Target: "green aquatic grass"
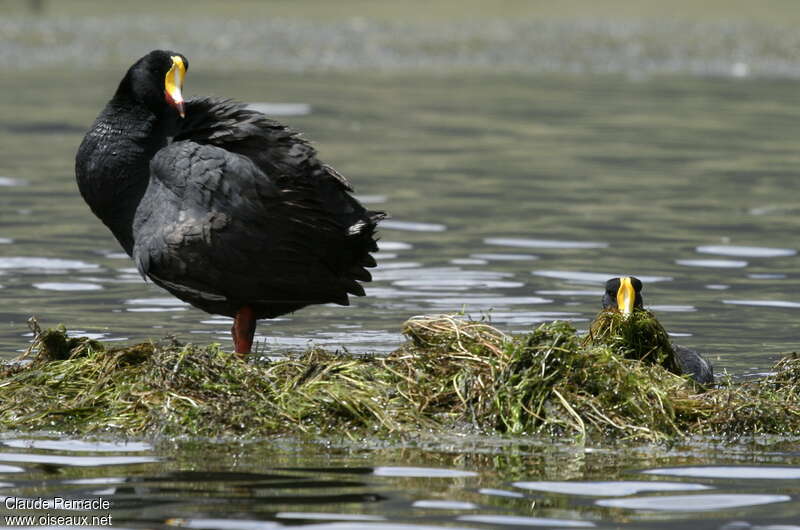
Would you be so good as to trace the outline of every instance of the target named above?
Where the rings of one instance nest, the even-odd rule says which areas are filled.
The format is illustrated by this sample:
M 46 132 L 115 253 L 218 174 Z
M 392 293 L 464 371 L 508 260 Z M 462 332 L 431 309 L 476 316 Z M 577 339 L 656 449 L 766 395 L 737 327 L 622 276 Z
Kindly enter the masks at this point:
M 630 317 L 623 316 L 619 311 L 605 310 L 599 313 L 592 323 L 585 343 L 595 343 L 604 344 L 617 353 L 629 359 L 640 360 L 662 366 L 673 373 L 680 374 L 681 370 L 677 360 L 677 356 L 671 344 L 668 334 L 652 312 L 642 309 L 636 309 Z
M 451 314 L 411 318 L 402 328 L 409 341 L 387 357 L 356 356 L 313 349 L 275 361 L 245 361 L 213 345 L 204 347 L 167 342 L 141 344 L 115 349 L 89 339 L 68 337 L 63 327 L 40 332 L 29 354 L 31 361 L 8 364 L 0 372 L 0 427 L 7 429 L 51 429 L 73 433 L 113 432 L 128 435 L 244 436 L 251 437 L 292 434 L 384 435 L 429 432 L 474 432 L 626 439 L 654 441 L 700 434 L 717 434 L 732 437 L 755 433 L 794 434 L 800 430 L 800 360 L 796 355 L 781 360 L 768 378 L 739 384 L 729 381 L 701 392 L 688 378 L 671 373 L 661 327 L 651 313 L 637 312 L 625 322 L 601 313 L 586 337 L 580 338 L 571 324 L 563 322 L 544 323 L 528 334 L 508 335 L 484 321 L 470 321 Z

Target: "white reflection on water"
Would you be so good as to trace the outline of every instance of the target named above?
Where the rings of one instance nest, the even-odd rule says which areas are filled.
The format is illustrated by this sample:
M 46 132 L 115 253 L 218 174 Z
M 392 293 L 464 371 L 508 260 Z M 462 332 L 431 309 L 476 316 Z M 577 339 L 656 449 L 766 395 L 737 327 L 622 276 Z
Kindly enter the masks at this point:
M 162 312 L 167 312 L 186 311 L 188 307 L 175 306 L 177 307 L 146 307 L 126 308 L 126 311 L 134 313 Z
M 102 290 L 103 288 L 101 285 L 86 283 L 56 282 L 44 282 L 42 283 L 36 283 L 32 285 L 37 289 L 55 291 L 89 291 Z
M 55 258 L 29 257 L 0 257 L 0 269 L 9 269 L 32 270 L 48 272 L 53 271 L 78 270 L 85 270 L 98 269 L 99 265 L 76 260 L 59 259 Z
M 389 251 L 408 250 L 414 248 L 411 244 L 403 242 L 393 241 L 389 241 L 379 240 L 378 245 L 380 252 Z
M 539 290 L 535 292 L 538 294 L 548 296 L 585 296 L 602 297 L 605 291 L 595 290 Z
M 428 500 L 418 500 L 412 503 L 412 508 L 418 508 L 439 509 L 446 510 L 474 510 L 479 508 L 479 506 L 471 502 L 461 501 L 456 501 L 433 499 Z
M 553 311 L 546 312 L 544 311 L 490 311 L 489 316 L 491 321 L 503 323 L 520 325 L 533 324 L 544 322 L 550 322 L 556 320 L 568 320 L 573 322 L 587 320 L 581 317 L 581 313 Z
M 385 521 L 386 517 L 378 515 L 360 514 L 333 513 L 327 512 L 279 512 L 274 516 L 279 519 L 295 519 L 318 520 L 363 521 Z
M 487 260 L 471 258 L 458 258 L 450 260 L 450 263 L 456 265 L 485 265 L 488 263 Z
M 431 278 L 433 279 L 403 280 L 393 281 L 393 285 L 400 287 L 421 288 L 435 290 L 443 289 L 464 290 L 472 288 L 513 288 L 525 286 L 523 282 L 480 279 L 451 279 Z
M 725 268 L 742 268 L 748 265 L 748 261 L 738 260 L 725 260 L 703 259 L 694 259 L 690 260 L 676 260 L 675 263 L 679 265 L 694 267 Z
M 516 492 L 498 489 L 488 488 L 481 488 L 477 492 L 485 495 L 505 497 L 514 498 L 522 498 L 526 497 L 523 494 Z
M 333 523 L 326 523 L 307 525 L 302 526 L 307 530 L 477 530 L 474 528 L 468 528 L 461 526 L 443 526 L 423 524 L 383 523 L 376 522 L 372 523 L 361 523 L 354 521 L 353 522 Z
M 373 474 L 377 476 L 396 477 L 407 477 L 448 478 L 473 477 L 478 476 L 478 473 L 471 471 L 441 468 L 413 467 L 391 466 L 381 466 L 373 468 Z
M 467 305 L 467 309 L 478 310 L 486 310 L 497 307 L 503 307 L 513 305 L 542 304 L 551 303 L 554 300 L 538 297 L 500 297 L 488 296 L 484 297 L 474 296 L 466 296 L 464 297 L 427 298 L 419 300 L 438 306 L 447 306 L 457 308 Z
M 184 528 L 219 530 L 259 530 L 281 528 L 285 528 L 281 523 L 265 521 L 238 519 L 197 518 L 196 518 L 171 518 L 166 521 L 167 526 L 174 526 Z
M 482 523 L 496 525 L 528 527 L 567 528 L 591 528 L 596 526 L 593 522 L 580 521 L 519 516 L 484 514 L 475 514 L 473 515 L 463 515 L 456 518 L 458 521 Z
M 270 117 L 287 116 L 303 116 L 311 113 L 311 105 L 306 103 L 285 103 L 263 102 L 253 102 L 246 105 L 250 109 L 262 113 Z
M 669 312 L 697 312 L 697 307 L 690 305 L 646 305 L 647 309 L 654 311 Z
M 385 195 L 381 195 L 377 194 L 373 195 L 366 195 L 356 194 L 355 196 L 357 200 L 358 200 L 363 204 L 374 204 L 385 203 L 389 198 Z
M 585 283 L 598 283 L 603 284 L 608 280 L 616 277 L 625 276 L 625 274 L 615 273 L 603 273 L 572 271 L 548 270 L 531 271 L 533 275 L 557 279 L 568 280 Z M 666 281 L 671 281 L 672 277 L 660 276 L 650 276 L 635 274 L 636 277 L 645 283 L 652 283 Z
M 458 296 L 459 292 L 452 292 L 446 291 L 442 292 L 433 290 L 429 291 L 415 290 L 414 291 L 397 289 L 390 287 L 370 287 L 365 290 L 369 296 L 380 299 L 405 299 L 414 296 Z
M 753 494 L 700 494 L 696 495 L 659 496 L 643 497 L 634 497 L 619 499 L 606 499 L 595 501 L 598 506 L 621 508 L 644 511 L 694 512 L 718 510 L 783 502 L 791 500 L 791 496 L 785 495 Z
M 124 303 L 130 305 L 164 306 L 178 306 L 182 305 L 187 306 L 190 304 L 185 303 L 174 297 L 159 297 L 155 298 L 146 298 L 126 300 Z
M 52 440 L 24 439 L 9 439 L 0 441 L 0 445 L 9 447 L 20 448 L 28 448 L 49 450 L 70 451 L 109 452 L 115 452 L 146 451 L 154 449 L 151 444 L 144 442 L 123 441 L 117 442 L 90 441 L 71 439 Z
M 776 466 L 737 466 L 702 466 L 659 468 L 642 471 L 644 474 L 677 476 L 684 477 L 720 478 L 741 479 L 767 479 L 790 480 L 800 479 L 800 467 Z
M 691 491 L 713 489 L 709 486 L 698 484 L 676 482 L 640 481 L 595 481 L 591 482 L 567 481 L 534 481 L 530 482 L 513 482 L 514 486 L 522 489 L 564 494 L 588 496 L 626 496 L 641 492 L 658 491 Z
M 745 257 L 762 258 L 792 256 L 797 254 L 797 250 L 785 248 L 761 247 L 744 246 L 722 245 L 709 245 L 696 247 L 696 251 L 700 253 L 706 253 L 727 256 Z
M 448 228 L 444 224 L 403 221 L 390 220 L 385 220 L 380 223 L 380 229 L 420 232 L 440 232 L 444 231 Z M 382 246 L 379 242 L 379 248 Z
M 9 178 L 11 177 L 0 176 L 0 186 L 4 186 L 8 187 L 25 185 L 27 183 L 24 181 L 19 179 Z
M 391 262 L 387 263 L 380 263 L 375 271 L 381 272 L 386 270 L 395 269 L 406 269 L 413 268 L 417 269 L 421 267 L 421 263 L 415 262 Z M 375 273 L 373 273 L 373 278 L 377 279 L 375 277 Z
M 549 240 L 515 238 L 485 238 L 484 243 L 491 245 L 526 248 L 561 249 L 578 249 L 605 248 L 610 245 L 604 242 Z
M 98 477 L 94 478 L 72 479 L 61 481 L 65 484 L 84 485 L 99 485 L 122 484 L 126 483 L 129 479 L 125 477 Z
M 435 267 L 425 268 L 408 266 L 399 268 L 395 262 L 387 266 L 379 267 L 373 274 L 373 280 L 390 281 L 396 282 L 406 280 L 432 282 L 480 282 L 500 280 L 513 277 L 514 273 L 485 270 L 463 270 L 458 267 Z
M 7 462 L 44 464 L 85 467 L 95 467 L 113 465 L 124 465 L 157 462 L 162 459 L 154 456 L 77 456 L 57 455 L 14 453 L 0 453 L 0 461 Z
M 787 301 L 769 300 L 723 300 L 723 304 L 734 305 L 761 307 L 792 308 L 800 308 L 800 303 Z
M 109 259 L 124 259 L 128 260 L 131 259 L 126 253 L 122 252 L 113 252 L 106 254 L 103 256 Z
M 321 333 L 312 337 L 308 336 L 291 336 L 273 335 L 267 336 L 256 333 L 255 340 L 259 347 L 268 348 L 269 350 L 278 349 L 306 348 L 312 345 L 323 346 L 330 348 L 345 348 L 349 353 L 358 354 L 387 353 L 397 349 L 398 345 L 403 343 L 404 338 L 401 334 L 384 331 L 355 331 L 351 329 L 345 332 L 335 332 Z M 231 339 L 230 335 L 219 335 L 214 338 L 228 343 Z
M 478 253 L 474 254 L 471 254 L 471 257 L 490 261 L 526 261 L 539 259 L 538 256 L 530 254 L 517 254 L 495 253 Z

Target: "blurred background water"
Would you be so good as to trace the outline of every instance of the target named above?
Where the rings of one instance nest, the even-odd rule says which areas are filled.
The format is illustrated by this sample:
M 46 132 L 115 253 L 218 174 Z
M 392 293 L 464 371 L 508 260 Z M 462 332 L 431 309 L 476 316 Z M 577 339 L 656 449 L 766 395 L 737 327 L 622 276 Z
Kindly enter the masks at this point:
M 176 49 L 190 58 L 185 94 L 229 96 L 250 103 L 307 135 L 324 159 L 352 180 L 362 201 L 391 212 L 394 217 L 383 224 L 375 280 L 351 307 L 317 306 L 259 325 L 260 350 L 276 356 L 314 344 L 359 353 L 390 351 L 401 342 L 400 323 L 414 314 L 458 311 L 489 316 L 502 330 L 523 331 L 543 321 L 568 318 L 584 329 L 599 307 L 603 281 L 618 274 L 636 275 L 645 281 L 645 301 L 680 343 L 708 353 L 718 373 L 741 375 L 767 371 L 778 354 L 796 350 L 799 325 L 797 156 L 800 4 L 785 0 L 690 3 L 641 1 L 487 2 L 249 1 L 168 3 L 146 0 L 126 5 L 93 1 L 0 0 L 0 355 L 12 359 L 31 339 L 25 320 L 35 314 L 45 326 L 64 322 L 73 333 L 126 343 L 173 334 L 183 341 L 229 343 L 230 321 L 190 308 L 139 277 L 132 263 L 82 201 L 74 184 L 73 155 L 84 133 L 134 59 L 157 47 Z M 639 475 L 636 467 L 648 467 L 624 451 L 612 452 L 617 472 L 591 466 L 542 472 L 529 458 L 536 450 L 515 443 L 463 440 L 448 445 L 445 466 L 493 476 L 486 487 L 505 491 L 505 515 L 552 518 L 612 526 L 685 528 L 684 499 L 622 502 L 587 500 L 570 485 L 566 491 L 509 486 L 516 482 L 580 480 L 668 480 L 660 475 Z M 427 480 L 402 499 L 373 492 L 402 486 L 382 478 L 369 481 L 370 504 L 357 494 L 351 511 L 420 525 L 497 526 L 505 523 L 475 520 L 497 499 L 474 494 L 477 482 Z M 776 520 L 793 524 L 800 516 L 794 490 L 770 467 L 749 482 L 733 473 L 722 486 L 711 476 L 668 495 L 695 496 L 705 515 L 692 528 L 720 528 L 734 521 Z M 161 525 L 169 516 L 191 518 L 192 509 L 162 509 L 163 484 L 174 480 L 145 466 L 119 472 L 100 463 L 89 479 L 145 483 L 130 487 L 156 515 L 130 520 Z M 303 481 L 319 467 L 339 478 L 339 467 L 384 465 L 385 454 L 366 448 L 321 449 L 286 441 L 280 450 L 296 455 Z M 772 452 L 745 445 L 724 457 L 706 440 L 658 464 L 796 463 L 794 448 Z M 21 471 L 0 470 L 0 482 L 52 493 L 64 484 L 41 479 L 54 465 L 60 477 L 75 464 L 21 459 Z M 202 460 L 232 448 L 184 447 L 186 458 L 156 447 L 146 453 L 175 473 L 212 471 Z M 258 476 L 209 477 L 214 486 L 186 479 L 189 490 L 227 498 L 230 490 L 261 491 Z M 221 462 L 214 473 L 233 468 L 272 475 L 275 467 L 250 455 L 277 448 L 247 445 L 241 465 Z M 388 461 L 408 467 L 434 458 L 425 450 L 392 447 Z M 488 451 L 517 462 L 494 473 L 490 463 L 474 459 Z M 81 455 L 73 444 L 54 449 L 37 441 L 38 454 Z M 242 510 L 264 520 L 264 514 L 248 500 Z M 563 448 L 563 455 L 593 461 L 579 450 Z M 479 506 L 422 504 L 430 498 Z M 332 509 L 327 500 L 316 505 L 317 511 Z M 723 491 L 701 492 L 696 483 Z M 729 493 L 770 497 L 725 497 Z

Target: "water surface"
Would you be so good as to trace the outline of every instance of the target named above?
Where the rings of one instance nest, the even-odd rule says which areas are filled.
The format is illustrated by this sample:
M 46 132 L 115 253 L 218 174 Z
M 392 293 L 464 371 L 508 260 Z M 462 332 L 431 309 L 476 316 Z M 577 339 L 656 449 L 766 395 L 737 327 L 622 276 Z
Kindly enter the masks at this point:
M 210 448 L 198 443 L 130 443 L 6 436 L 0 443 L 0 495 L 5 503 L 36 499 L 105 500 L 113 504 L 109 510 L 48 509 L 52 515 L 112 515 L 114 528 L 194 528 L 257 529 L 296 526 L 315 528 L 425 529 L 432 528 L 600 528 L 661 529 L 665 528 L 795 530 L 800 517 L 799 459 L 792 451 L 718 450 L 716 466 L 704 466 L 695 446 L 597 448 L 497 438 L 441 439 L 393 444 L 328 440 L 312 443 L 295 440 L 274 440 L 270 443 L 218 443 L 213 446 L 214 462 L 203 461 Z M 36 514 L 33 510 L 5 509 L 0 516 Z M 782 463 L 755 467 L 752 460 Z

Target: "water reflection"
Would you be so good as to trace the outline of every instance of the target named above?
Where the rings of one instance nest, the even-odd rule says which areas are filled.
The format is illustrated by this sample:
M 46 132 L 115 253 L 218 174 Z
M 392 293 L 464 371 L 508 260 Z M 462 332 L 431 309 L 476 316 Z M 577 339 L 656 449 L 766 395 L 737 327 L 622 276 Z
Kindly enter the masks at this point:
M 262 102 L 255 102 L 247 104 L 248 108 L 265 114 L 272 117 L 287 116 L 302 116 L 310 114 L 312 109 L 310 105 L 306 103 L 284 103 Z
M 447 229 L 446 225 L 434 223 L 427 223 L 408 221 L 400 221 L 392 219 L 381 222 L 381 228 L 387 230 L 396 230 L 418 232 L 442 232 Z
M 39 283 L 34 283 L 33 286 L 37 289 L 55 291 L 91 291 L 104 289 L 101 285 L 85 283 L 69 282 L 43 282 Z
M 711 487 L 700 484 L 683 483 L 660 481 L 656 482 L 628 481 L 621 481 L 611 482 L 607 481 L 591 482 L 550 482 L 540 481 L 538 482 L 513 482 L 514 486 L 521 489 L 573 495 L 592 496 L 626 496 L 644 492 L 702 490 L 711 489 Z
M 650 497 L 634 497 L 623 499 L 597 500 L 596 504 L 600 506 L 646 511 L 690 512 L 707 511 L 715 511 L 791 501 L 791 497 L 787 495 L 741 494 L 704 494 L 702 495 L 664 496 Z
M 37 273 L 38 272 L 45 272 L 57 274 L 72 270 L 91 270 L 98 269 L 99 265 L 76 260 L 72 260 L 53 258 L 31 257 L 0 257 L 0 269 L 12 269 L 21 272 Z
M 750 479 L 783 480 L 800 479 L 800 468 L 796 467 L 770 466 L 754 466 L 738 465 L 736 466 L 712 466 L 664 468 L 645 470 L 641 473 L 656 475 L 664 475 L 686 477 L 720 478 L 733 479 Z
M 21 180 L 8 177 L 0 176 L 0 186 L 8 187 L 24 185 L 25 182 Z
M 429 499 L 427 500 L 418 500 L 413 502 L 411 506 L 412 508 L 425 509 L 448 510 L 475 510 L 479 508 L 479 506 L 470 502 L 457 501 L 441 500 Z
M 477 253 L 470 256 L 474 258 L 489 261 L 529 261 L 539 259 L 538 256 L 527 254 L 518 254 L 496 253 Z
M 793 256 L 797 254 L 797 251 L 793 249 L 779 248 L 755 247 L 727 245 L 706 245 L 697 247 L 696 251 L 702 253 L 707 253 L 728 256 L 763 258 Z
M 539 518 L 496 514 L 497 515 L 462 515 L 456 518 L 458 521 L 482 523 L 492 525 L 497 525 L 517 527 L 533 527 L 556 528 L 592 528 L 597 526 L 593 522 L 566 520 Z
M 42 454 L 12 453 L 0 453 L 0 461 L 5 462 L 17 462 L 41 464 L 49 464 L 65 466 L 79 466 L 100 467 L 104 466 L 138 464 L 154 462 L 158 462 L 161 458 L 142 456 L 66 456 Z
M 0 446 L 16 448 L 41 449 L 47 450 L 70 451 L 107 452 L 116 452 L 123 451 L 127 452 L 136 451 L 150 451 L 154 448 L 152 444 L 146 442 L 134 441 L 117 442 L 89 441 L 74 439 L 60 439 L 56 440 L 42 439 L 12 439 L 0 439 Z
M 526 248 L 557 249 L 580 249 L 605 248 L 609 246 L 608 243 L 600 242 L 568 241 L 512 238 L 488 238 L 483 241 L 489 245 Z
M 761 307 L 788 308 L 800 308 L 800 303 L 796 302 L 775 300 L 722 300 L 722 304 Z
M 568 280 L 581 283 L 604 284 L 608 279 L 621 276 L 625 274 L 617 273 L 589 272 L 568 271 L 548 270 L 537 270 L 532 272 L 533 275 L 549 278 Z M 667 281 L 672 281 L 670 277 L 636 274 L 635 276 L 646 284 Z
M 627 468 L 646 462 L 697 462 L 694 449 L 648 455 L 638 447 L 631 452 L 585 448 L 515 445 L 512 440 L 468 438 L 453 446 L 454 440 L 429 440 L 430 449 L 394 446 L 383 441 L 369 449 L 326 442 L 306 447 L 304 442 L 293 440 L 206 444 L 182 443 L 171 448 L 140 442 L 15 437 L 0 440 L 0 463 L 0 478 L 3 497 L 91 499 L 102 498 L 111 500 L 115 526 L 168 526 L 188 528 L 262 528 L 296 526 L 307 528 L 460 528 L 513 527 L 550 528 L 666 528 L 648 524 L 648 514 L 671 516 L 703 512 L 711 529 L 732 523 L 731 514 L 753 527 L 786 524 L 800 515 L 797 480 L 800 468 L 790 465 L 642 466 L 651 480 L 630 480 L 624 470 L 615 470 L 623 457 Z M 363 465 L 380 460 L 417 462 L 423 465 Z M 552 480 L 567 471 L 576 476 L 572 481 Z M 757 481 L 760 491 L 747 491 L 747 481 Z M 528 476 L 530 480 L 506 481 L 513 476 Z M 676 482 L 673 477 L 691 478 L 693 482 Z M 777 506 L 771 514 L 760 506 Z M 733 448 L 726 457 L 730 459 L 738 450 Z
M 475 477 L 479 474 L 471 471 L 448 469 L 432 468 L 388 466 L 377 467 L 372 470 L 372 474 L 376 476 L 393 477 L 440 478 L 452 478 Z
M 690 260 L 676 260 L 676 264 L 680 265 L 692 267 L 727 268 L 742 268 L 747 266 L 749 262 L 738 260 L 705 259 L 692 259 Z

